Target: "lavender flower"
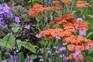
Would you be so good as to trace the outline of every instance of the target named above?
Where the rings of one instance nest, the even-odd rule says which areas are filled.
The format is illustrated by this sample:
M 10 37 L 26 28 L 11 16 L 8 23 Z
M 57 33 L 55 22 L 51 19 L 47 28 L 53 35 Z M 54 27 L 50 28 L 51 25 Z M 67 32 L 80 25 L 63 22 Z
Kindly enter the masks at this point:
M 7 4 L 4 4 L 3 10 L 5 11 L 3 12 L 10 12 L 10 9 Z
M 87 48 L 87 50 L 90 50 L 91 49 L 88 45 Z
M 3 19 L 8 18 L 9 18 L 13 16 L 13 14 L 12 14 L 10 9 L 7 4 L 3 4 L 5 5 L 0 5 L 0 27 L 3 28 L 4 28 L 5 24 L 4 22 L 6 21 Z
M 54 46 L 53 48 L 58 49 L 58 46 Z
M 29 60 L 31 61 L 27 61 L 29 62 L 33 62 L 33 60 Z
M 4 13 L 4 16 L 8 18 L 10 18 L 14 15 L 10 12 L 6 12 L 8 13 Z
M 76 62 L 80 62 L 77 58 L 75 61 Z
M 52 53 L 49 49 L 48 52 L 49 55 Z
M 79 35 L 84 36 L 86 36 L 86 30 L 80 30 L 79 33 Z
M 77 18 L 77 21 L 78 23 L 82 21 L 82 18 Z
M 54 52 L 57 54 L 60 52 L 57 50 Z
M 63 51 L 67 48 L 66 47 L 62 47 L 58 50 Z
M 61 53 L 60 58 L 64 57 L 64 54 L 62 54 Z
M 18 23 L 20 23 L 20 21 L 19 17 L 16 16 L 15 18 L 15 22 Z
M 61 37 L 60 36 L 56 36 L 56 39 L 57 41 L 61 39 Z
M 5 59 L 1 62 L 7 62 L 7 60 Z
M 44 59 L 40 59 L 39 62 L 44 62 Z
M 64 57 L 65 60 L 69 60 L 69 57 Z
M 79 51 L 75 51 L 74 56 L 76 56 L 81 53 L 81 50 L 77 50 Z
M 35 36 L 36 38 L 40 38 L 40 34 L 36 34 Z
M 0 20 L 0 27 L 3 28 L 4 28 L 5 24 L 3 23 L 5 22 Z
M 30 29 L 30 25 L 25 25 L 25 27 L 24 28 L 29 30 Z

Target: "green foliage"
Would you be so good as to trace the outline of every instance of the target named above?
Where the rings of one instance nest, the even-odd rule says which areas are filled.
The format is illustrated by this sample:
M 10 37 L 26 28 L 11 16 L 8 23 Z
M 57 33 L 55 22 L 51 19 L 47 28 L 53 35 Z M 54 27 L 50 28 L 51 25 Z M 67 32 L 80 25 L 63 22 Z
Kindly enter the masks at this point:
M 11 0 L 0 0 L 0 3 L 5 3 L 6 1 L 6 3 L 10 1 Z
M 18 32 L 19 28 L 20 28 L 19 25 L 14 23 L 14 24 L 11 25 L 12 29 L 12 30 L 14 33 Z
M 21 40 L 17 40 L 17 42 L 19 49 L 22 47 L 23 47 L 29 50 L 34 53 L 36 53 L 36 49 L 35 46 L 30 43 L 26 42 L 22 42 Z
M 0 46 L 5 47 L 12 50 L 12 49 L 15 44 L 15 36 L 13 35 L 7 35 L 2 39 L 0 39 Z

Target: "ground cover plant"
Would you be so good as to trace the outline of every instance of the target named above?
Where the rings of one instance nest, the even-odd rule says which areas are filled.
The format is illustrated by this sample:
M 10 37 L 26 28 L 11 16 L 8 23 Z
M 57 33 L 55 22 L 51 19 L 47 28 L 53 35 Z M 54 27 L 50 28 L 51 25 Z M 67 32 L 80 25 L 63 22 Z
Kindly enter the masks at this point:
M 0 62 L 93 62 L 93 22 L 93 8 L 92 10 L 93 5 L 93 1 L 92 0 L 88 1 L 90 0 L 1 0 L 0 3 Z

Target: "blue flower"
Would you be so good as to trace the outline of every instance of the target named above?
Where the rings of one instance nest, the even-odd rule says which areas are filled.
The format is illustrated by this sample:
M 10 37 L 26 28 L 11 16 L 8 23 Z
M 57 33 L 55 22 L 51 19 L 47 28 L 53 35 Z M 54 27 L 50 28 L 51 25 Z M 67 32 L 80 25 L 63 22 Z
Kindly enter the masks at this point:
M 80 30 L 79 33 L 80 36 L 86 36 L 86 30 Z
M 62 47 L 58 50 L 62 51 L 66 50 L 66 47 Z
M 25 25 L 25 27 L 24 28 L 29 30 L 30 29 L 30 25 Z
M 16 15 L 15 20 L 15 22 L 19 24 L 20 22 L 19 16 L 18 18 Z
M 82 21 L 82 18 L 77 18 L 77 20 L 76 20 L 78 23 Z
M 52 53 L 49 49 L 48 52 L 49 55 Z
M 44 59 L 40 59 L 39 62 L 44 62 Z
M 57 41 L 61 39 L 61 37 L 60 36 L 56 36 L 56 39 Z
M 79 51 L 75 51 L 74 56 L 76 56 L 80 54 L 81 52 L 81 50 L 77 50 Z
M 35 36 L 36 38 L 40 38 L 40 34 L 36 34 Z

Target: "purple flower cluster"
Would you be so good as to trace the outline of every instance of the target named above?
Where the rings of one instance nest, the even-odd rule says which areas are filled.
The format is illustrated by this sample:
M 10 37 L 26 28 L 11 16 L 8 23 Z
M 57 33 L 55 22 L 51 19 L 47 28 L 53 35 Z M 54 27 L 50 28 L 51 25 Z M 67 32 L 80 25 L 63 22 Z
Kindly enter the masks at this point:
M 12 11 L 11 13 L 10 9 L 7 4 L 3 4 L 5 5 L 0 5 L 0 27 L 3 28 L 4 28 L 5 24 L 5 20 L 3 19 L 8 18 L 9 18 L 13 16 Z

